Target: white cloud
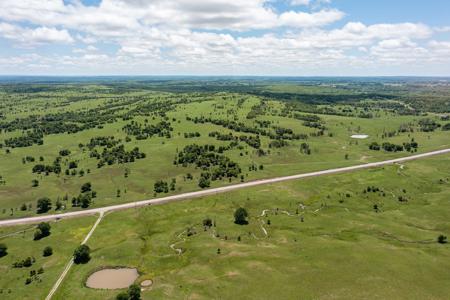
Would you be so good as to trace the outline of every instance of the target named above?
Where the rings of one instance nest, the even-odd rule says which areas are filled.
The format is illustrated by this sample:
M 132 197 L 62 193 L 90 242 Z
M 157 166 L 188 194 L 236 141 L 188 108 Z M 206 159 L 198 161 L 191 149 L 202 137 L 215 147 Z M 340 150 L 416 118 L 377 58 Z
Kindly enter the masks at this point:
M 294 6 L 309 5 L 311 1 L 312 0 L 293 0 L 289 3 Z
M 312 13 L 293 11 L 279 15 L 268 4 L 270 0 L 252 0 L 240 1 L 218 0 L 156 0 L 152 1 L 130 0 L 103 0 L 98 7 L 87 7 L 76 1 L 66 5 L 62 0 L 24 0 L 11 2 L 0 1 L 0 18 L 10 21 L 25 21 L 48 26 L 63 26 L 73 29 L 80 29 L 95 35 L 110 36 L 122 36 L 134 31 L 143 30 L 150 26 L 179 28 L 244 31 L 254 29 L 266 29 L 281 26 L 291 26 L 295 27 L 310 26 L 320 26 L 328 24 L 339 19 L 343 14 L 336 10 L 328 10 Z
M 281 14 L 279 18 L 280 24 L 285 26 L 305 28 L 308 27 L 321 27 L 335 22 L 343 18 L 344 13 L 338 10 L 321 10 L 321 11 L 313 13 L 297 12 L 291 11 Z
M 450 32 L 450 26 L 445 26 L 441 27 L 434 27 L 433 30 L 437 32 Z
M 0 67 L 13 66 L 12 61 L 18 66 L 53 66 L 55 71 L 62 70 L 104 72 L 161 73 L 245 73 L 293 73 L 306 70 L 337 69 L 385 66 L 400 64 L 408 66 L 413 62 L 449 62 L 449 42 L 431 40 L 435 32 L 446 32 L 446 27 L 433 28 L 421 23 L 374 24 L 368 25 L 361 22 L 349 22 L 342 27 L 331 29 L 326 27 L 344 18 L 345 12 L 329 7 L 330 1 L 316 0 L 282 0 L 292 5 L 304 5 L 304 12 L 293 6 L 291 11 L 276 11 L 272 0 L 251 0 L 241 1 L 219 0 L 103 0 L 99 6 L 85 6 L 78 0 L 22 0 L 18 1 L 0 1 L 0 36 L 11 40 L 16 44 L 27 47 L 50 43 L 73 43 L 75 48 L 64 55 L 48 53 L 32 58 L 21 56 L 0 59 Z M 104 45 L 112 45 L 107 54 L 103 53 Z
M 29 28 L 25 28 L 7 23 L 0 23 L 0 36 L 14 41 L 22 45 L 36 45 L 50 43 L 72 43 L 74 40 L 66 29 L 60 30 L 53 28 L 45 27 Z

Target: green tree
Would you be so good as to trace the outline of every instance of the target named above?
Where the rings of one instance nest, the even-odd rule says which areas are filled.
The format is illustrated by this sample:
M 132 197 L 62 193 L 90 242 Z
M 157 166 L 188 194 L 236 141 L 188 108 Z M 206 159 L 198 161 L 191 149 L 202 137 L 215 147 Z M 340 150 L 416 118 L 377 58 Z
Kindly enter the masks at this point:
M 57 200 L 55 206 L 56 204 L 55 210 L 61 210 L 63 205 L 63 204 L 59 199 Z
M 437 241 L 439 242 L 437 243 L 443 244 L 447 243 L 447 237 L 443 235 L 439 235 Z
M 75 264 L 82 264 L 87 263 L 90 259 L 90 248 L 86 245 L 79 245 L 75 250 L 73 255 Z
M 51 201 L 48 197 L 44 197 L 37 200 L 37 213 L 39 214 L 48 212 L 51 208 Z
M 234 212 L 235 224 L 244 225 L 248 224 L 248 221 L 245 219 L 248 217 L 248 213 L 245 208 L 239 207 L 241 208 L 236 209 L 235 214 Z
M 168 183 L 164 181 L 160 180 L 156 182 L 155 181 L 154 188 L 154 192 L 157 193 L 161 193 L 163 192 L 168 193 Z
M 124 291 L 125 292 L 121 292 L 116 296 L 116 300 L 127 300 L 129 299 L 128 294 L 128 293 Z
M 28 267 L 32 266 L 33 262 L 33 261 L 31 257 L 27 257 L 24 261 L 23 259 L 23 265 L 24 267 Z
M 128 289 L 128 294 L 129 300 L 140 300 L 141 298 L 141 291 L 140 287 L 136 284 L 132 284 Z
M 52 247 L 48 246 L 44 248 L 43 252 L 43 256 L 46 257 L 51 256 L 53 254 L 53 250 Z
M 92 186 L 90 182 L 88 182 L 84 184 L 81 187 L 81 193 L 83 193 L 88 192 L 92 190 Z
M 201 178 L 200 176 L 199 182 L 198 184 L 200 188 L 206 188 L 210 187 L 210 179 L 206 177 L 202 176 Z
M 8 249 L 6 245 L 7 244 L 1 243 L 0 244 L 0 257 L 6 256 L 8 254 L 7 249 Z
M 202 221 L 204 222 L 202 222 L 204 227 L 211 227 L 212 225 L 212 220 L 209 218 L 207 218 Z
M 138 284 L 133 284 L 132 285 L 131 284 L 126 292 L 124 291 L 120 293 L 116 296 L 116 300 L 140 300 L 141 298 L 141 290 Z
M 50 229 L 51 231 L 51 227 L 49 223 L 45 222 L 41 222 L 37 227 L 37 228 L 34 234 L 34 240 L 39 240 L 50 235 L 51 234 Z

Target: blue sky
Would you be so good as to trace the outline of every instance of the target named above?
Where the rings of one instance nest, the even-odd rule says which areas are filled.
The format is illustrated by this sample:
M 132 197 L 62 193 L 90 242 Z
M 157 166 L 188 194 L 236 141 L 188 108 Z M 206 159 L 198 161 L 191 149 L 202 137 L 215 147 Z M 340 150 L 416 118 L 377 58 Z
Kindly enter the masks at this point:
M 239 1 L 217 0 L 18 0 L 14 1 L 0 1 L 0 74 L 6 75 L 257 75 L 324 76 L 370 76 L 389 75 L 450 76 L 450 1 L 388 0 L 365 1 L 361 0 L 254 0 Z

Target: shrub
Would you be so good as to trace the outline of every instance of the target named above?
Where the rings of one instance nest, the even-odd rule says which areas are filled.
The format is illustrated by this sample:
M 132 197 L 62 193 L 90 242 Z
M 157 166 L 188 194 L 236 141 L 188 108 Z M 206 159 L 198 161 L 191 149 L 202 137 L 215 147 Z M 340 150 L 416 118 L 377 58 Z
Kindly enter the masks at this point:
M 133 284 L 129 286 L 128 290 L 120 293 L 116 296 L 116 300 L 140 300 L 141 298 L 141 291 L 140 287 L 136 284 Z
M 203 220 L 203 226 L 206 227 L 211 227 L 212 225 L 212 220 L 209 218 L 207 218 Z
M 90 259 L 90 248 L 86 245 L 79 245 L 75 250 L 73 255 L 75 264 L 82 264 L 87 263 Z
M 6 245 L 7 244 L 1 243 L 0 244 L 0 257 L 6 256 L 8 254 L 7 249 L 8 249 Z
M 447 243 L 447 237 L 443 235 L 439 235 L 437 241 L 439 242 L 437 243 L 443 244 Z
M 116 297 L 116 300 L 127 300 L 129 299 L 128 294 L 128 293 L 124 291 L 124 292 L 119 293 Z
M 48 212 L 51 208 L 51 201 L 48 197 L 44 197 L 37 200 L 37 213 L 39 214 Z
M 128 294 L 129 300 L 140 300 L 141 298 L 141 291 L 140 287 L 136 284 L 132 284 L 128 289 Z
M 41 222 L 37 227 L 37 228 L 34 234 L 34 240 L 39 240 L 50 235 L 51 233 L 50 231 L 51 227 L 49 223 L 45 222 Z
M 53 253 L 53 251 L 51 247 L 49 246 L 48 246 L 44 248 L 43 252 L 43 256 L 46 257 L 51 256 Z
M 237 209 L 234 214 L 235 221 L 235 224 L 244 225 L 248 224 L 248 221 L 245 219 L 248 217 L 248 213 L 247 212 L 244 208 L 241 207 Z
M 90 192 L 92 190 L 92 186 L 90 182 L 88 182 L 84 184 L 81 187 L 81 193 L 83 193 Z

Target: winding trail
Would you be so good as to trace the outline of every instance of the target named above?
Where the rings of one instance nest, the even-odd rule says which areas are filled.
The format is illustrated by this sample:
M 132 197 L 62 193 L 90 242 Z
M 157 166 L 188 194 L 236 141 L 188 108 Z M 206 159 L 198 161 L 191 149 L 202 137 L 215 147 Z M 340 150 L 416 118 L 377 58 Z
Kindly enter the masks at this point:
M 413 160 L 450 153 L 450 148 L 439 150 L 410 156 L 394 159 L 346 167 L 330 169 L 294 175 L 271 178 L 258 180 L 242 183 L 221 187 L 202 190 L 164 197 L 121 204 L 79 211 L 56 214 L 23 218 L 17 219 L 4 220 L 0 221 L 0 226 L 7 226 L 41 222 L 61 219 L 66 218 L 78 217 L 114 211 L 141 207 L 151 205 L 156 205 L 179 201 L 227 192 L 239 189 L 261 185 L 299 179 L 353 171 L 381 166 Z
M 182 238 L 182 240 L 180 240 L 168 246 L 170 247 L 170 248 L 176 252 L 177 252 L 178 255 L 181 255 L 183 251 L 182 248 L 176 248 L 175 246 L 178 244 L 186 242 L 186 238 Z M 181 239 L 181 237 L 186 231 L 186 230 L 177 235 L 178 240 L 179 239 Z

